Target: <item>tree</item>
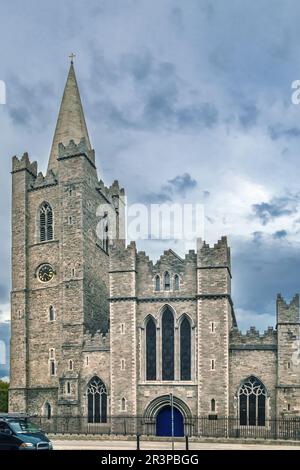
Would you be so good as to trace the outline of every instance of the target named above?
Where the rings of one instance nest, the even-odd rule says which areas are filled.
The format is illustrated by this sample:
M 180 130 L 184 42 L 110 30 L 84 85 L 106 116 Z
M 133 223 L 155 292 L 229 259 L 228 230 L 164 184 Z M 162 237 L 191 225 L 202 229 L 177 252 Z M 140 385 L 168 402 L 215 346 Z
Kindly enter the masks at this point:
M 7 412 L 8 410 L 8 392 L 9 384 L 1 380 L 0 381 L 0 412 Z

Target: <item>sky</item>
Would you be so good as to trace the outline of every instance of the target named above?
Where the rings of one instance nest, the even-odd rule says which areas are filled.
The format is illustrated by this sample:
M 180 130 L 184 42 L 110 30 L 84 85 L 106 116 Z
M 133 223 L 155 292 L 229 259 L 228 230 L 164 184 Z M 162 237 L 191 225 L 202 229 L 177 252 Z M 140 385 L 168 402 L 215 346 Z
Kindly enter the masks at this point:
M 288 301 L 300 288 L 300 189 L 299 180 L 300 106 L 292 103 L 292 81 L 300 79 L 299 30 L 300 3 L 296 0 L 232 0 L 228 2 L 221 0 L 71 0 L 44 2 L 36 0 L 2 0 L 0 7 L 0 79 L 6 83 L 7 103 L 0 106 L 0 154 L 2 161 L 0 176 L 0 341 L 9 337 L 11 157 L 28 151 L 31 160 L 37 160 L 41 171 L 45 172 L 59 106 L 69 66 L 69 53 L 76 53 L 75 66 L 90 136 L 96 155 L 99 177 L 110 185 L 115 178 L 125 187 L 129 203 L 201 203 L 204 207 L 204 237 L 211 245 L 226 234 L 232 253 L 232 294 L 239 326 L 244 331 L 254 324 L 262 331 L 269 325 L 274 326 L 276 294 L 280 292 Z M 178 241 L 151 241 L 137 242 L 154 260 L 169 246 L 182 255 L 183 247 Z M 0 376 L 8 376 L 8 366 L 2 364 L 0 355 Z

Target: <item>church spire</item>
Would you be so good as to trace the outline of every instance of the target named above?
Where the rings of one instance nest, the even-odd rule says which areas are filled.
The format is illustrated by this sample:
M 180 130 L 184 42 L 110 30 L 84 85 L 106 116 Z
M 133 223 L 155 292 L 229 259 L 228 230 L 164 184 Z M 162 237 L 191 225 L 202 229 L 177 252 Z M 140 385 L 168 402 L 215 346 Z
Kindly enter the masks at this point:
M 58 118 L 52 144 L 48 166 L 48 171 L 52 169 L 55 173 L 57 169 L 58 146 L 61 142 L 65 145 L 69 144 L 69 140 L 74 140 L 77 145 L 80 142 L 81 138 L 85 138 L 88 149 L 91 149 L 89 137 L 80 96 L 73 63 L 74 53 L 70 57 L 71 61 L 68 75 L 59 112 Z

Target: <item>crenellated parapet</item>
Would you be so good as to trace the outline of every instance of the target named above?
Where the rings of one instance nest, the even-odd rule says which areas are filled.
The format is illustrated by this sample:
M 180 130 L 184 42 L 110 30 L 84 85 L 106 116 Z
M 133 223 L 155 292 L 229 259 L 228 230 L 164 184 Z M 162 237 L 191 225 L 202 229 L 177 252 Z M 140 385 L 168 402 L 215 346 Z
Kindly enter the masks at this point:
M 199 239 L 198 242 L 197 252 L 198 256 L 198 267 L 228 267 L 230 270 L 230 249 L 227 243 L 227 237 L 223 236 L 213 247 Z
M 251 327 L 245 334 L 241 332 L 238 328 L 232 328 L 230 332 L 230 338 L 229 336 L 230 345 L 230 349 L 277 349 L 277 332 L 274 328 L 270 326 L 262 335 L 255 327 Z
M 127 247 L 123 248 L 119 246 L 115 245 L 112 246 L 110 252 L 110 272 L 135 271 L 136 269 L 136 257 L 137 253 L 136 246 L 135 242 L 132 241 Z
M 83 339 L 83 351 L 108 351 L 110 347 L 110 339 L 109 332 L 105 335 L 98 330 L 95 334 L 85 333 Z
M 125 191 L 124 188 L 120 188 L 118 180 L 115 180 L 109 187 L 104 184 L 103 180 L 98 181 L 97 191 L 111 204 L 112 204 L 115 209 L 119 209 L 120 202 L 119 201 L 124 199 L 125 195 Z
M 42 173 L 43 172 L 39 172 L 35 180 L 32 182 L 31 187 L 32 190 L 36 190 L 51 186 L 58 184 L 58 180 L 52 170 L 48 170 L 48 171 L 45 177 Z
M 95 167 L 95 151 L 92 149 L 90 149 L 88 144 L 86 141 L 85 137 L 82 137 L 79 143 L 77 144 L 71 139 L 67 145 L 62 144 L 64 143 L 59 143 L 58 148 L 58 160 L 62 160 L 68 158 L 79 156 L 85 156 L 90 162 Z
M 281 294 L 278 294 L 276 302 L 277 320 L 277 324 L 284 323 L 299 323 L 299 294 L 296 294 L 289 303 L 285 301 Z
M 36 161 L 32 162 L 30 162 L 29 156 L 27 152 L 26 151 L 20 159 L 16 156 L 15 155 L 12 159 L 12 173 L 14 173 L 22 171 L 28 171 L 31 175 L 32 177 L 36 178 L 37 174 L 37 169 L 38 169 Z

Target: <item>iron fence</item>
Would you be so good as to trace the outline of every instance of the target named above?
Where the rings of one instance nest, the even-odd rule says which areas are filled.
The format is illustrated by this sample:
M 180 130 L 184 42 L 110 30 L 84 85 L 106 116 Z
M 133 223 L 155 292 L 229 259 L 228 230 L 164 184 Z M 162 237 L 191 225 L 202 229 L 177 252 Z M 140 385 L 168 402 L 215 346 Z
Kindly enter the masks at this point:
M 198 417 L 187 419 L 185 418 L 181 436 L 213 438 L 241 438 L 264 439 L 300 440 L 300 418 L 279 419 L 272 419 L 266 420 L 264 426 L 241 425 L 238 418 L 229 417 Z M 45 417 L 31 416 L 30 420 L 46 433 L 59 434 L 113 435 L 134 436 L 138 435 L 145 436 L 157 436 L 156 420 L 137 416 L 109 416 L 104 422 L 90 423 L 87 417 L 79 416 L 52 416 L 50 420 Z

